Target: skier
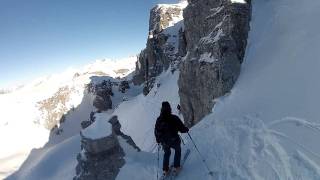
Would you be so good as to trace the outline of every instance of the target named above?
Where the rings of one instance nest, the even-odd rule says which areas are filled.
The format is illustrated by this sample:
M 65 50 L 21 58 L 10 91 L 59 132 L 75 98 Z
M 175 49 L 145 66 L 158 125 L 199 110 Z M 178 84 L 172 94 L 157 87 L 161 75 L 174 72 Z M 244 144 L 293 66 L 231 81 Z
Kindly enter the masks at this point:
M 163 166 L 163 175 L 166 176 L 169 174 L 169 162 L 171 153 L 171 149 L 172 147 L 175 151 L 174 160 L 174 170 L 173 168 L 174 173 L 178 173 L 181 168 L 180 166 L 181 154 L 181 145 L 180 147 L 181 141 L 178 132 L 185 133 L 186 133 L 190 130 L 182 123 L 178 116 L 172 114 L 171 109 L 169 102 L 162 102 L 162 106 L 160 115 L 157 119 L 155 126 L 155 130 L 154 131 L 157 143 L 162 145 L 164 151 Z

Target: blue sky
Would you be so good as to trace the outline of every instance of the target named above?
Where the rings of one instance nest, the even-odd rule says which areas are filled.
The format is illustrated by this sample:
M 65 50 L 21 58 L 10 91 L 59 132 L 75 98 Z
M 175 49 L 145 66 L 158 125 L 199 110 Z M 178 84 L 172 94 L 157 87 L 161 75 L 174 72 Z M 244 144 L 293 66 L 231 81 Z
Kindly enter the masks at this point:
M 124 57 L 137 54 L 145 46 L 148 29 L 149 13 L 150 9 L 157 3 L 173 3 L 177 0 L 0 0 L 0 87 L 11 85 L 20 82 L 28 81 L 39 76 L 45 75 L 57 72 L 61 72 L 69 67 L 77 67 L 91 62 L 96 59 Z

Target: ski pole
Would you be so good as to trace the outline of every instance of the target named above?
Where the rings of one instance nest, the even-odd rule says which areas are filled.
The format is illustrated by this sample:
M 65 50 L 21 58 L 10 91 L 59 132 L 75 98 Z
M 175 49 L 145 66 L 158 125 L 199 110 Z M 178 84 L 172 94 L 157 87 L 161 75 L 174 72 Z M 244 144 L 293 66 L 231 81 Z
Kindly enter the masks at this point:
M 159 156 L 160 152 L 160 146 L 158 143 L 157 152 L 157 180 L 159 180 L 159 158 L 160 154 Z
M 213 173 L 210 169 L 206 162 L 206 161 L 200 152 L 196 144 L 191 136 L 189 132 L 188 131 L 188 135 L 194 146 L 199 155 L 199 156 L 201 159 L 206 168 L 209 173 L 210 176 L 213 176 Z
M 184 146 L 185 144 L 185 143 L 181 135 L 179 135 L 180 139 L 183 144 Z

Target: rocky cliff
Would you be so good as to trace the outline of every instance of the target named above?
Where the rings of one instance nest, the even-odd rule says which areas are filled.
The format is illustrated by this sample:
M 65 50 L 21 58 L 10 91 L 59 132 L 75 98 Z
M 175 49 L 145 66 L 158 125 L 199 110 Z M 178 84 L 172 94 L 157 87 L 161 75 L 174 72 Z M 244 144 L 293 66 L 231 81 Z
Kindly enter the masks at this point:
M 183 10 L 187 4 L 184 2 L 172 5 L 158 5 L 151 10 L 150 15 L 149 34 L 146 47 L 139 55 L 135 73 L 133 80 L 135 84 L 144 84 L 144 95 L 148 94 L 154 83 L 155 77 L 164 71 L 168 69 L 170 65 L 175 69 L 177 63 L 180 59 L 182 53 L 179 53 L 179 43 L 182 38 L 179 37 L 179 32 L 181 32 L 183 28 L 183 18 L 182 16 Z
M 62 122 L 65 118 L 64 119 L 64 114 L 70 110 L 70 107 L 68 107 L 68 102 L 70 101 L 72 93 L 72 92 L 76 90 L 74 88 L 70 88 L 67 86 L 60 88 L 59 89 L 52 97 L 41 101 L 39 101 L 37 105 L 41 113 L 41 117 L 43 120 L 44 127 L 50 130 L 54 128 L 59 124 L 62 119 Z
M 112 102 L 111 97 L 114 95 L 112 90 L 113 86 L 113 83 L 110 81 L 112 80 L 104 80 L 100 83 L 96 83 L 92 82 L 88 84 L 86 88 L 88 92 L 93 94 L 94 95 L 93 106 L 97 108 L 98 111 L 105 111 L 111 109 L 112 109 Z
M 219 0 L 215 1 L 209 0 L 188 0 L 189 4 L 183 14 L 185 27 L 184 34 L 186 41 L 186 48 L 187 54 L 184 58 L 180 66 L 179 91 L 182 112 L 187 125 L 192 126 L 202 119 L 206 115 L 211 112 L 215 98 L 222 96 L 230 91 L 238 78 L 240 71 L 240 67 L 244 57 L 247 42 L 249 27 L 249 23 L 251 15 L 251 6 L 250 1 L 246 1 L 234 3 L 229 0 Z
M 188 3 L 184 1 L 174 5 L 159 5 L 151 10 L 150 15 L 149 36 L 147 42 L 147 47 L 140 53 L 136 67 L 134 78 L 134 84 L 140 84 L 144 83 L 144 95 L 148 94 L 154 83 L 155 78 L 162 72 L 170 67 L 174 70 L 179 68 L 180 72 L 179 83 L 179 92 L 181 103 L 181 108 L 185 121 L 188 126 L 194 125 L 210 112 L 214 104 L 214 99 L 218 97 L 222 96 L 230 91 L 235 83 L 240 73 L 240 69 L 244 56 L 247 42 L 251 12 L 251 4 L 250 0 L 237 1 L 229 0 L 189 0 Z

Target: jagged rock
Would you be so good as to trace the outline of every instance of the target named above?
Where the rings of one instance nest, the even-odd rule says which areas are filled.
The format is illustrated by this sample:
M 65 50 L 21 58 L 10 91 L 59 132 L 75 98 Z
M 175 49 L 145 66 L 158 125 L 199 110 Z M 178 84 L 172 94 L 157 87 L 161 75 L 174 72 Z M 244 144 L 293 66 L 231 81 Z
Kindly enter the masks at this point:
M 112 109 L 112 101 L 110 96 L 108 95 L 102 97 L 100 96 L 96 96 L 93 102 L 93 105 L 98 109 L 101 111 L 105 111 L 109 109 Z
M 186 55 L 187 51 L 187 44 L 184 30 L 181 28 L 179 31 L 179 42 L 178 55 L 182 57 L 184 57 Z
M 115 135 L 113 134 L 110 135 L 110 136 L 97 139 L 93 139 L 87 138 L 86 137 L 82 135 L 82 140 L 81 142 L 83 147 L 86 151 L 86 152 L 94 154 L 98 154 L 102 152 L 107 151 L 114 148 L 114 147 L 119 146 L 118 143 L 118 141 Z
M 140 149 L 134 142 L 130 136 L 126 135 L 122 132 L 121 131 L 121 125 L 119 121 L 117 116 L 113 116 L 109 121 L 112 125 L 112 128 L 115 134 L 119 136 L 120 136 L 126 140 L 128 144 L 135 148 L 137 151 L 141 151 Z
M 60 121 L 64 121 L 65 119 L 65 115 L 64 115 L 69 109 L 67 103 L 70 99 L 70 95 L 73 90 L 74 92 L 74 88 L 70 88 L 67 86 L 59 88 L 59 89 L 53 96 L 47 99 L 38 102 L 37 105 L 41 113 L 41 116 L 43 120 L 44 118 L 44 122 L 42 122 L 46 128 L 50 130 L 54 127 L 60 123 Z
M 72 179 L 77 180 L 114 180 L 118 174 L 121 168 L 125 163 L 124 157 L 125 155 L 124 151 L 119 143 L 118 138 L 121 137 L 126 140 L 127 143 L 133 147 L 138 151 L 140 150 L 133 141 L 130 136 L 128 136 L 121 132 L 121 125 L 118 120 L 117 116 L 113 116 L 107 123 L 110 123 L 112 128 L 111 133 L 108 135 L 95 139 L 86 136 L 86 134 L 81 133 L 81 147 L 82 151 L 78 154 L 77 158 L 78 164 L 76 167 L 76 176 Z M 101 119 L 96 120 L 101 122 Z
M 140 54 L 136 66 L 136 70 L 133 79 L 134 84 L 137 85 L 144 83 L 144 88 L 143 92 L 146 96 L 154 85 L 155 77 L 164 71 L 168 69 L 170 65 L 177 64 L 176 61 L 181 60 L 177 57 L 179 56 L 178 49 L 180 40 L 179 39 L 179 29 L 183 28 L 182 16 L 182 12 L 185 6 L 186 5 L 180 4 L 174 5 L 158 5 L 150 11 L 150 15 L 149 34 L 146 47 Z
M 178 84 L 182 111 L 185 121 L 188 126 L 192 126 L 210 112 L 214 104 L 214 99 L 223 95 L 230 91 L 237 79 L 240 73 L 240 68 L 244 55 L 246 47 L 249 28 L 249 24 L 251 13 L 251 3 L 233 3 L 229 0 L 214 1 L 208 0 L 188 0 L 189 4 L 183 13 L 185 26 L 184 33 L 186 40 L 187 54 L 182 63 L 180 69 L 180 74 Z
M 91 113 L 90 111 L 90 121 L 93 122 L 95 121 L 95 117 L 94 114 L 96 114 L 92 111 Z
M 130 86 L 128 81 L 126 80 L 124 80 L 120 82 L 119 86 L 119 90 L 120 92 L 125 93 L 127 89 L 130 89 Z
M 112 109 L 112 103 L 111 96 L 113 96 L 113 94 L 112 89 L 113 85 L 111 81 L 105 81 L 105 80 L 98 84 L 91 83 L 87 85 L 87 90 L 95 95 L 95 97 L 93 101 L 93 105 L 100 111 L 105 111 L 109 109 Z
M 173 20 L 173 18 L 179 18 L 179 17 L 183 10 L 180 6 L 176 6 L 172 5 L 173 6 L 167 5 L 157 5 L 151 10 L 150 14 L 149 27 L 149 31 L 153 31 L 154 34 L 158 34 L 159 33 L 163 30 L 167 28 Z
M 82 121 L 81 124 L 82 129 L 84 129 L 90 126 L 92 123 L 90 120 L 85 120 L 87 121 Z

